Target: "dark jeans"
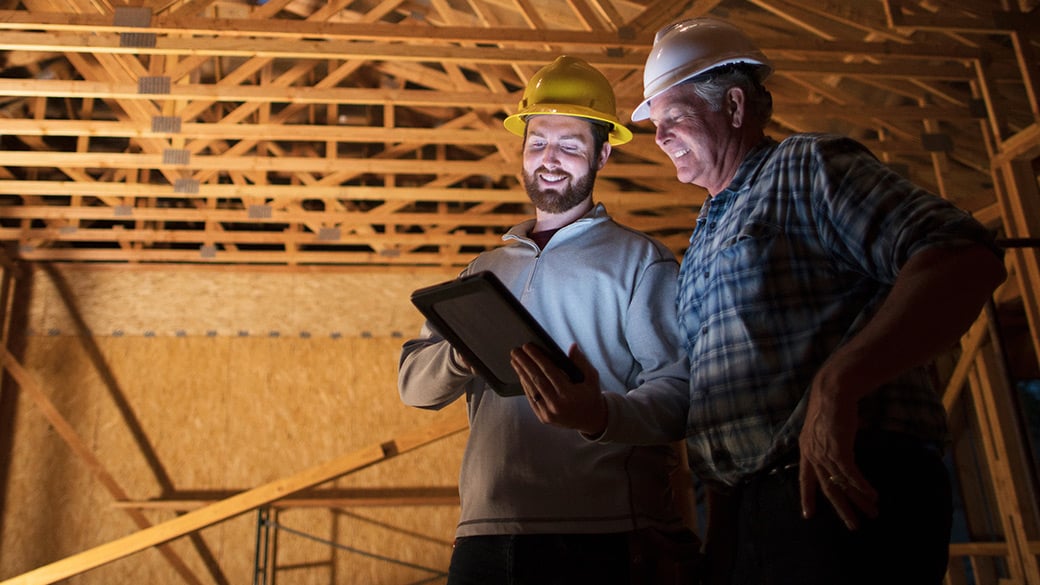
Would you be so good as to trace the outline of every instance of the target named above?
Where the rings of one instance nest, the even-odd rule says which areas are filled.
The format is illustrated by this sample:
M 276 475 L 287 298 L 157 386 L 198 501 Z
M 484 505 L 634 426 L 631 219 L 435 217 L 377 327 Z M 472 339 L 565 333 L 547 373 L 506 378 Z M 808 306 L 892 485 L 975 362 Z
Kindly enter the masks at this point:
M 821 492 L 817 493 L 816 515 L 808 521 L 801 516 L 797 466 L 756 476 L 739 489 L 737 548 L 732 577 L 732 585 L 874 585 L 878 584 L 941 585 L 947 566 L 952 517 L 952 495 L 948 472 L 937 451 L 926 449 L 912 442 L 889 439 L 862 444 L 857 450 L 857 463 L 868 480 L 879 493 L 879 515 L 875 520 L 863 519 L 858 531 L 849 531 Z
M 601 585 L 629 585 L 628 533 L 613 534 L 545 535 L 494 535 L 457 538 L 449 569 L 448 585 L 572 585 L 586 583 Z

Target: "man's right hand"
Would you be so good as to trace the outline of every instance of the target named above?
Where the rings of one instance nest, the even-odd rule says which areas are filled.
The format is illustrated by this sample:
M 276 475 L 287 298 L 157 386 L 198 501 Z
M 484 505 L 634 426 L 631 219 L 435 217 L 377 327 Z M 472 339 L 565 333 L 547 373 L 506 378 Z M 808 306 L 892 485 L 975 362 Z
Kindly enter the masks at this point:
M 606 429 L 608 414 L 606 400 L 599 386 L 599 374 L 576 345 L 572 346 L 569 353 L 570 357 L 582 372 L 584 377 L 582 382 L 575 383 L 571 381 L 569 375 L 561 369 L 543 352 L 534 344 L 527 344 L 511 352 L 511 363 L 518 376 L 531 407 L 541 422 L 576 430 L 591 436 L 601 435 Z

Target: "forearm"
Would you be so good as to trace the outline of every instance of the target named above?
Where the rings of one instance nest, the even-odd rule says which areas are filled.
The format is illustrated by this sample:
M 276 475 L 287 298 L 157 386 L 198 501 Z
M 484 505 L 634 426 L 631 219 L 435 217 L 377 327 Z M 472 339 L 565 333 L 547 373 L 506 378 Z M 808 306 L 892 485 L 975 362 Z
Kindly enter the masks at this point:
M 454 352 L 446 341 L 433 338 L 420 338 L 408 342 L 403 346 L 399 365 L 398 380 L 399 395 L 405 404 L 416 407 L 438 409 L 454 401 L 465 392 L 466 384 L 473 380 L 474 375 L 453 356 Z
M 597 440 L 635 444 L 659 444 L 684 439 L 689 401 L 688 379 L 678 376 L 658 379 L 625 394 L 606 394 L 608 414 L 607 427 Z
M 858 399 L 910 368 L 926 363 L 939 353 L 952 346 L 974 321 L 994 290 L 1007 277 L 1003 265 L 990 250 L 980 245 L 952 248 L 933 248 L 915 255 L 904 265 L 890 293 L 868 324 L 847 343 L 832 354 L 817 376 L 832 381 L 824 386 L 846 389 Z

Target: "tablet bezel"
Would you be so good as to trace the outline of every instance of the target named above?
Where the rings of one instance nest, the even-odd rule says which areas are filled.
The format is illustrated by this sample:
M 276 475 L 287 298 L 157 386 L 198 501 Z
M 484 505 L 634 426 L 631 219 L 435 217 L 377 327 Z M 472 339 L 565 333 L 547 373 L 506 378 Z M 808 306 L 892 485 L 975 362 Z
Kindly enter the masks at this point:
M 411 295 L 412 302 L 434 327 L 488 383 L 495 392 L 503 396 L 518 396 L 524 394 L 519 380 L 509 361 L 510 350 L 526 343 L 533 343 L 541 349 L 576 382 L 582 379 L 581 372 L 547 332 L 495 275 L 488 271 L 481 271 L 452 280 L 416 290 Z

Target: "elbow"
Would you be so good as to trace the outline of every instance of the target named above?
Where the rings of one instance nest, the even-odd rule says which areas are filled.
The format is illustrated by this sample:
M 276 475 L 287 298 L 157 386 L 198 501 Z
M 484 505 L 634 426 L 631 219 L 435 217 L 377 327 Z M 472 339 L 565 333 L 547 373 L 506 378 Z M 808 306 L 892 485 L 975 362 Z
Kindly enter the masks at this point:
M 1004 264 L 1000 259 L 995 258 L 990 261 L 992 266 L 990 276 L 992 280 L 992 290 L 995 290 L 1003 284 L 1008 278 L 1009 274 Z
M 1009 275 L 1002 258 L 986 247 L 976 245 L 971 252 L 972 256 L 971 261 L 968 265 L 972 267 L 970 272 L 972 280 L 978 283 L 980 290 L 989 298 L 999 287 L 1005 283 Z
M 399 372 L 398 383 L 398 392 L 401 402 L 407 406 L 427 410 L 436 411 L 444 408 L 465 393 L 465 385 L 440 382 L 435 377 L 405 370 Z
M 434 400 L 430 400 L 428 396 L 422 392 L 417 393 L 408 391 L 404 386 L 399 386 L 399 395 L 403 404 L 410 407 L 426 410 L 436 411 L 440 410 L 452 401 Z
M 937 249 L 920 255 L 926 263 L 934 261 L 943 267 L 939 271 L 945 271 L 951 284 L 956 283 L 956 287 L 966 293 L 971 293 L 983 297 L 980 301 L 984 302 L 999 286 L 1005 282 L 1008 276 L 1001 254 L 982 244 L 975 244 L 961 247 L 946 249 Z

